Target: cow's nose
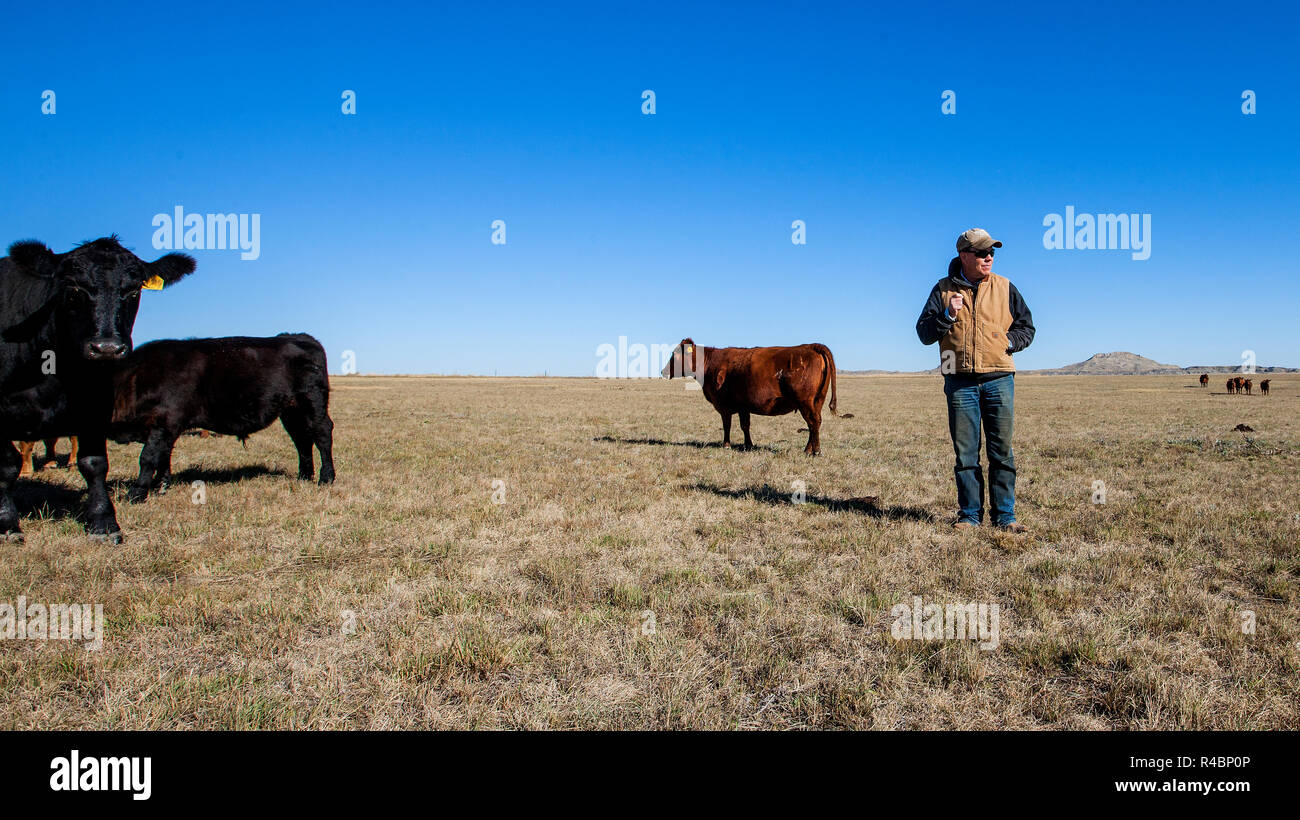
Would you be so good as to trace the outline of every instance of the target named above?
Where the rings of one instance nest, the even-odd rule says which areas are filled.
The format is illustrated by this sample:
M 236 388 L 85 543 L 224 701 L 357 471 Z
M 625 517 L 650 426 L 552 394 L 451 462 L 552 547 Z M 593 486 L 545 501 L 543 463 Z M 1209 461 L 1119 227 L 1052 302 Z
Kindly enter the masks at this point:
M 87 359 L 117 359 L 123 357 L 127 351 L 127 346 L 123 341 L 107 338 L 100 338 L 87 341 L 84 347 L 84 354 Z

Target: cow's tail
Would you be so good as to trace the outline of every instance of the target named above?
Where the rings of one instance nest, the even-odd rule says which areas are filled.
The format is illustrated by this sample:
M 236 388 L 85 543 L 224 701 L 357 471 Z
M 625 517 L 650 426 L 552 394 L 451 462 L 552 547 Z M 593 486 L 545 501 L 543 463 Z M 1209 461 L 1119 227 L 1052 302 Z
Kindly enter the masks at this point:
M 830 402 L 828 406 L 833 416 L 844 418 L 853 418 L 853 414 L 845 414 L 841 416 L 837 411 L 837 384 L 836 367 L 833 355 L 828 347 L 817 342 L 811 346 L 823 357 L 828 373 L 827 377 L 830 383 Z

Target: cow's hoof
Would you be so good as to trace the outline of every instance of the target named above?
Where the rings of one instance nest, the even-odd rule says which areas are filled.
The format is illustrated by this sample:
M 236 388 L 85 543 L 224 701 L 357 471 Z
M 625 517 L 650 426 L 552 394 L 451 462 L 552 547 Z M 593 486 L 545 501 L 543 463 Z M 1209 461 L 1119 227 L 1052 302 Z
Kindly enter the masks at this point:
M 130 503 L 134 504 L 144 502 L 147 498 L 148 494 L 148 490 L 141 490 L 133 487 L 127 491 L 126 500 Z
M 92 541 L 114 545 L 119 545 L 123 543 L 123 538 L 121 530 L 109 533 L 89 533 L 89 537 Z
M 0 538 L 9 543 L 18 544 L 25 542 L 25 535 L 20 531 L 13 531 L 0 535 Z
M 318 482 L 322 485 L 328 485 L 334 483 L 336 477 L 332 476 L 325 477 L 327 476 L 322 476 Z

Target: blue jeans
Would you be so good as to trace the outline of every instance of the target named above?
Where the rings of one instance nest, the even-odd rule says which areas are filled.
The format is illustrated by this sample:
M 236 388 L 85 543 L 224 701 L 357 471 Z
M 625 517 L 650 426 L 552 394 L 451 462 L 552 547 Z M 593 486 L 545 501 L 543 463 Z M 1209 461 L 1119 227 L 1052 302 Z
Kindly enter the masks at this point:
M 993 524 L 1002 526 L 1015 522 L 1014 493 L 1016 472 L 1012 447 L 1014 389 L 1014 373 L 981 382 L 969 375 L 945 375 L 944 391 L 947 401 L 950 433 L 956 457 L 955 473 L 959 507 L 959 520 L 980 524 L 983 520 L 984 475 L 980 463 L 980 435 L 983 426 L 989 465 L 989 506 Z

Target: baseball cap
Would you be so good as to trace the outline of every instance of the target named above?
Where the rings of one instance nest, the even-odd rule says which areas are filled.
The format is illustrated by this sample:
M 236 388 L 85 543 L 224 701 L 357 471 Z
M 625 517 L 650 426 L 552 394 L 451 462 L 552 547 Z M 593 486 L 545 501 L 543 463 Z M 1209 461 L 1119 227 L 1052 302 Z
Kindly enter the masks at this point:
M 995 240 L 985 231 L 979 228 L 972 228 L 962 233 L 955 244 L 958 251 L 985 250 L 991 248 L 1002 248 L 1002 242 Z

